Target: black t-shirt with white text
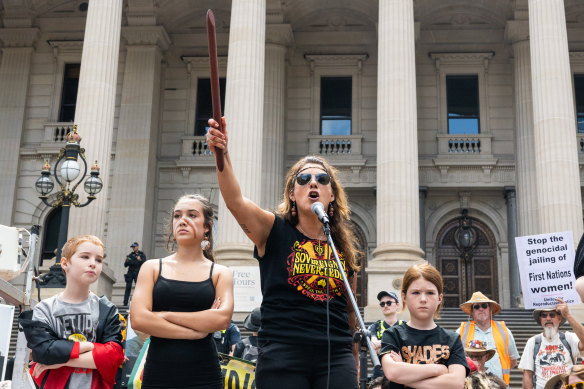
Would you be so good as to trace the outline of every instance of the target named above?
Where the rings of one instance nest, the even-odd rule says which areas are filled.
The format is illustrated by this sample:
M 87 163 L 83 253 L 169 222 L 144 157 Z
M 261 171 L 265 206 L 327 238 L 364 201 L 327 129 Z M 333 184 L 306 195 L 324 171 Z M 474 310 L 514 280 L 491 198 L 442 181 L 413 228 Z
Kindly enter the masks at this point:
M 345 346 L 351 344 L 351 336 L 348 323 L 347 302 L 345 294 L 346 289 L 331 249 L 326 241 L 314 240 L 305 236 L 289 223 L 276 216 L 266 244 L 264 257 L 259 258 L 256 247 L 253 254 L 259 261 L 263 299 L 261 307 L 261 315 L 262 321 L 259 336 L 260 341 L 267 340 L 291 344 L 327 344 L 327 299 L 329 304 L 330 316 L 330 337 L 332 346 Z M 346 268 L 342 253 L 338 253 L 342 264 Z
M 402 325 L 394 326 L 386 330 L 382 335 L 381 355 L 394 351 L 400 354 L 404 362 L 412 364 L 424 364 L 437 363 L 446 365 L 448 367 L 455 364 L 463 365 L 466 369 L 466 374 L 470 373 L 466 360 L 460 336 L 454 332 L 442 328 L 438 326 L 430 330 L 419 330 L 411 327 L 404 323 Z M 398 389 L 405 388 L 404 385 L 392 382 L 389 389 Z

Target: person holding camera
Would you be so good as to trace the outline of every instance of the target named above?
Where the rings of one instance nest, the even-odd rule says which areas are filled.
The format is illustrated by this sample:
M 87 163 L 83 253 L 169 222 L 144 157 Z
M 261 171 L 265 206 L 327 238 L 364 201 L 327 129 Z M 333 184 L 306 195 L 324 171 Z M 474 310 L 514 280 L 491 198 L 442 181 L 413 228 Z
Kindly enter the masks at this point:
M 138 274 L 140 269 L 142 265 L 146 260 L 146 256 L 143 252 L 139 250 L 139 245 L 136 241 L 130 246 L 133 251 L 127 256 L 124 263 L 124 267 L 128 267 L 128 270 L 124 277 L 125 278 L 126 286 L 124 297 L 123 305 L 126 306 L 128 305 L 130 295 L 133 283 L 137 281 Z

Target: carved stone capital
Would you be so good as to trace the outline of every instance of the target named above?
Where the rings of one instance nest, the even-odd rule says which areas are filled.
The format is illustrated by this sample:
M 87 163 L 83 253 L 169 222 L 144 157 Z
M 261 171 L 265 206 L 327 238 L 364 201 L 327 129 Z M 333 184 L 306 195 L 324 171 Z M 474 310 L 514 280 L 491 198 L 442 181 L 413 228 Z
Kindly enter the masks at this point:
M 6 28 L 4 29 L 0 29 L 0 39 L 5 47 L 31 47 L 39 36 L 39 28 Z
M 529 28 L 528 21 L 524 20 L 511 20 L 507 21 L 505 29 L 505 39 L 513 43 L 529 40 Z
M 266 36 L 266 43 L 278 44 L 281 45 L 286 46 L 294 42 L 293 32 L 290 24 L 267 24 L 265 36 Z
M 158 45 L 162 51 L 167 50 L 170 45 L 171 41 L 164 27 L 162 26 L 131 26 L 129 27 L 123 27 L 121 32 L 128 45 Z

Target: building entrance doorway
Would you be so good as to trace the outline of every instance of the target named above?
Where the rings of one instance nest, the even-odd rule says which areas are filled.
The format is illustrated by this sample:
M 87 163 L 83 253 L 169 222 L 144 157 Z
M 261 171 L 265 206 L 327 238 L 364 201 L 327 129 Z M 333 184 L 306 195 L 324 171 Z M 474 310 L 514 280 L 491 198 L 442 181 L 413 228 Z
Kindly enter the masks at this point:
M 444 307 L 458 307 L 470 298 L 473 292 L 480 291 L 493 300 L 498 301 L 498 288 L 497 255 L 494 234 L 485 224 L 474 218 L 466 218 L 466 225 L 461 224 L 463 217 L 448 222 L 439 232 L 436 244 L 436 266 L 444 280 Z M 470 229 L 471 238 L 466 240 L 462 232 L 463 228 Z

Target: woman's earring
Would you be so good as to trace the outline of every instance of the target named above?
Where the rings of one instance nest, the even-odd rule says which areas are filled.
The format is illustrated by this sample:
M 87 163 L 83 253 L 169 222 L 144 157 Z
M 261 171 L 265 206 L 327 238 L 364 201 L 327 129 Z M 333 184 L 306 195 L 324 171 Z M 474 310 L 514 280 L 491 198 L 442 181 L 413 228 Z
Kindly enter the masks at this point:
M 294 219 L 297 215 L 297 212 L 295 203 L 293 200 L 291 207 L 291 214 Z
M 208 239 L 208 235 L 206 233 L 204 237 L 204 238 L 201 242 L 201 247 L 203 250 L 203 251 L 207 250 L 210 245 L 210 243 Z
M 331 202 L 330 204 L 329 202 L 328 213 L 330 218 L 332 218 L 334 214 L 334 209 L 333 202 Z

